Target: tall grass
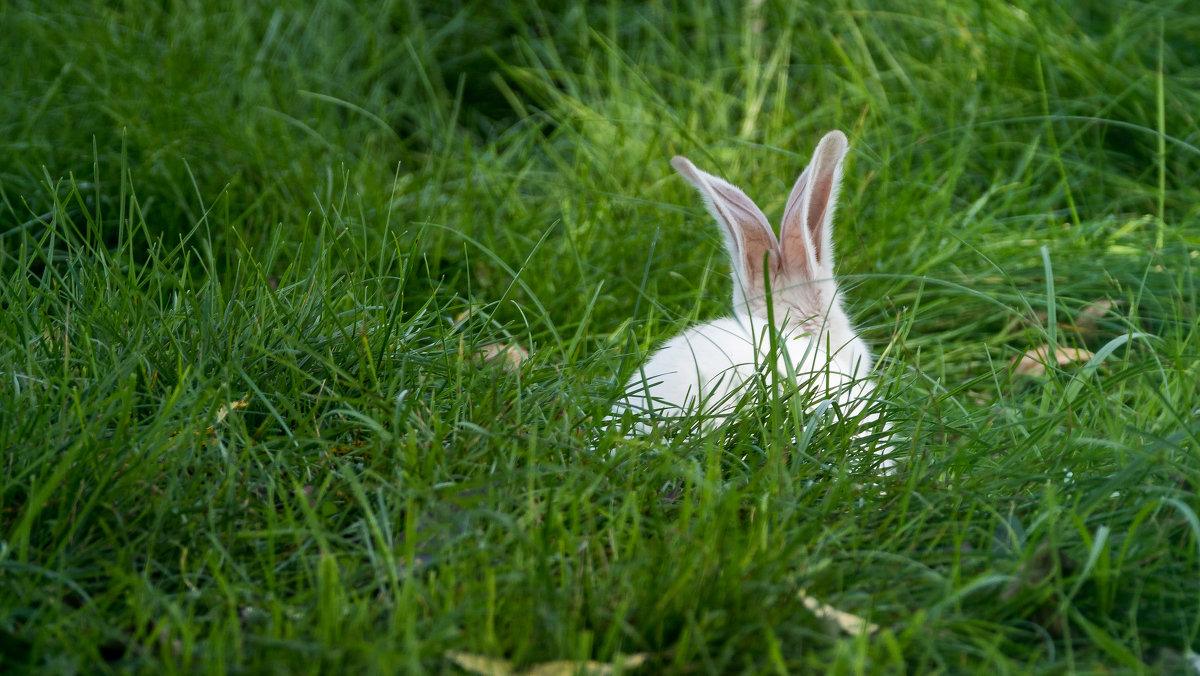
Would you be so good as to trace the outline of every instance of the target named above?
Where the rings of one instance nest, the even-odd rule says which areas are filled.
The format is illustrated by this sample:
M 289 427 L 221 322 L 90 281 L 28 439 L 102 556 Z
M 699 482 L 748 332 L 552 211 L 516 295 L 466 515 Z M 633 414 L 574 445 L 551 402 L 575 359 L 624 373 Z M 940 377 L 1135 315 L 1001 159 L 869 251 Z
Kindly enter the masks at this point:
M 33 673 L 455 672 L 448 649 L 527 665 L 646 653 L 645 673 L 1185 672 L 1200 644 L 1200 321 L 1197 316 L 1200 18 L 1184 3 L 691 3 L 355 3 L 330 0 L 216 7 L 146 3 L 0 4 L 0 52 L 18 75 L 0 81 L 0 667 Z M 841 276 L 859 328 L 882 357 L 877 376 L 903 461 L 891 476 L 865 469 L 850 425 L 816 420 L 797 406 L 766 406 L 711 434 L 626 437 L 601 422 L 638 359 L 682 326 L 726 312 L 729 280 L 717 230 L 665 160 L 678 152 L 742 185 L 774 219 L 821 132 L 845 129 L 853 146 L 835 234 Z M 801 592 L 879 626 L 850 636 L 806 607 Z M 1025 376 L 1012 364 L 1034 348 L 1092 354 Z M 528 349 L 520 365 L 479 356 L 490 344 Z

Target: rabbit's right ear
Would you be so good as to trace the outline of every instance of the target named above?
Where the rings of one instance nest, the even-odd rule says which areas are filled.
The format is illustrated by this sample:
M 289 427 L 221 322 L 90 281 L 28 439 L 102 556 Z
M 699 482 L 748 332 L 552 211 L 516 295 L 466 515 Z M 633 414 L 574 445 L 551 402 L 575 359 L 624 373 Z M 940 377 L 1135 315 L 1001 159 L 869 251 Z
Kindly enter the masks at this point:
M 722 179 L 699 170 L 684 156 L 676 156 L 671 161 L 672 166 L 699 190 L 709 213 L 723 226 L 727 247 L 738 279 L 735 285 L 735 305 L 740 283 L 742 292 L 762 288 L 764 278 L 763 271 L 764 258 L 771 267 L 772 279 L 782 263 L 779 243 L 763 213 L 743 191 Z
M 834 130 L 825 135 L 819 143 L 810 163 L 797 180 L 785 208 L 780 237 L 785 264 L 790 272 L 797 273 L 800 279 L 815 280 L 833 278 L 832 221 L 841 182 L 843 161 L 849 148 L 844 133 Z

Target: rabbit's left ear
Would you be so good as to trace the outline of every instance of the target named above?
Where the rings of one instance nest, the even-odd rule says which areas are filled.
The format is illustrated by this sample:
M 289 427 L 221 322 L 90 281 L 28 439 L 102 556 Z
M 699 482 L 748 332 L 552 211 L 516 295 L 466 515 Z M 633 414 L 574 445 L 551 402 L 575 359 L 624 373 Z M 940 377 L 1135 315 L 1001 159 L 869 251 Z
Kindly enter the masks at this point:
M 763 265 L 766 259 L 773 275 L 781 264 L 781 253 L 778 242 L 765 216 L 756 204 L 740 189 L 722 179 L 699 170 L 686 157 L 676 156 L 670 161 L 673 167 L 699 190 L 709 212 L 723 227 L 727 246 L 738 281 L 744 291 L 761 288 L 764 280 Z M 735 303 L 737 290 L 735 285 Z
M 786 205 L 782 223 L 780 239 L 785 267 L 800 278 L 807 280 L 832 279 L 833 273 L 832 223 L 843 172 L 843 161 L 848 150 L 848 143 L 844 133 L 834 130 L 825 135 L 820 142 L 809 165 L 798 178 Z

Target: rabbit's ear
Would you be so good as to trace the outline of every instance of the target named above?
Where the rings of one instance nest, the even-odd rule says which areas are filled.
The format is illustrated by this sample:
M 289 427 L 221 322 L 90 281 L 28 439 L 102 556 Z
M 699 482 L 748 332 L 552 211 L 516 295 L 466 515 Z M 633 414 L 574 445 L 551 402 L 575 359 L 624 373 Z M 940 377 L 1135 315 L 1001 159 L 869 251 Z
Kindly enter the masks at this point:
M 723 226 L 727 248 L 730 254 L 736 275 L 743 291 L 762 287 L 764 259 L 770 251 L 769 262 L 773 275 L 781 264 L 781 255 L 778 241 L 762 212 L 745 193 L 728 182 L 699 170 L 686 157 L 676 156 L 670 161 L 673 167 L 698 189 L 710 214 Z M 739 290 L 735 283 L 735 300 Z
M 826 134 L 820 142 L 809 165 L 799 177 L 785 207 L 780 237 L 785 267 L 803 279 L 812 280 L 833 278 L 832 221 L 841 182 L 843 161 L 848 149 L 847 139 L 843 133 L 835 130 Z

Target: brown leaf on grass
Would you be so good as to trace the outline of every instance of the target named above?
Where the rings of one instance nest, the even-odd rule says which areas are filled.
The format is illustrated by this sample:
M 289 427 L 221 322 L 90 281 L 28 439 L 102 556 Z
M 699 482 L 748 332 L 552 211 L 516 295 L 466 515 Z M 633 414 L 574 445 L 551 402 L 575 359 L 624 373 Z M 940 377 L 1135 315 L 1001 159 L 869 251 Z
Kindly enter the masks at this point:
M 329 448 L 329 452 L 337 456 L 341 456 L 349 454 L 368 445 L 367 441 L 361 440 L 357 440 L 347 444 L 336 444 L 330 447 Z
M 483 676 L 512 676 L 513 672 L 511 663 L 509 660 L 450 650 L 444 653 L 445 657 L 466 672 Z
M 616 663 L 606 663 L 588 660 L 580 662 L 572 661 L 555 661 L 536 665 L 521 673 L 521 676 L 576 676 L 582 674 L 589 676 L 607 676 L 617 673 L 618 667 L 625 671 L 635 669 L 645 663 L 648 657 L 644 652 L 632 655 L 618 655 Z
M 527 670 L 515 671 L 510 661 L 500 658 L 494 658 L 482 655 L 451 650 L 444 653 L 445 657 L 466 672 L 480 676 L 575 676 L 579 674 L 590 676 L 608 676 L 617 672 L 618 667 L 626 670 L 638 668 L 647 661 L 648 655 L 644 653 L 629 655 L 618 654 L 615 663 L 606 663 L 594 661 L 577 661 L 563 660 L 547 662 L 532 666 Z
M 878 625 L 819 601 L 802 590 L 796 593 L 804 606 L 814 614 L 817 618 L 837 626 L 840 630 L 849 635 L 857 635 L 865 631 L 869 634 L 876 633 L 879 629 Z
M 1089 304 L 1082 309 L 1075 318 L 1075 326 L 1079 333 L 1095 333 L 1097 329 L 1097 321 L 1107 315 L 1114 305 L 1113 301 L 1106 299 L 1100 299 Z
M 1086 305 L 1076 314 L 1071 321 L 1066 321 L 1066 315 L 1060 314 L 1057 328 L 1063 331 L 1078 333 L 1080 335 L 1094 335 L 1098 330 L 1098 320 L 1107 315 L 1118 303 L 1108 299 L 1099 299 Z M 1025 331 L 1046 326 L 1048 317 L 1045 311 L 1034 311 L 1029 314 L 1014 320 L 1003 330 L 1002 335 L 1009 336 L 1015 336 Z
M 485 363 L 493 363 L 501 360 L 502 367 L 509 372 L 513 372 L 519 369 L 521 365 L 529 356 L 528 352 L 516 343 L 493 343 L 482 346 L 477 353 L 478 358 Z
M 1026 352 L 1022 355 L 1011 360 L 1015 373 L 1019 375 L 1039 376 L 1045 373 L 1050 350 L 1048 345 L 1043 345 Z M 1060 347 L 1054 351 L 1055 362 L 1061 366 L 1076 362 L 1086 362 L 1094 356 L 1092 352 L 1081 348 Z

